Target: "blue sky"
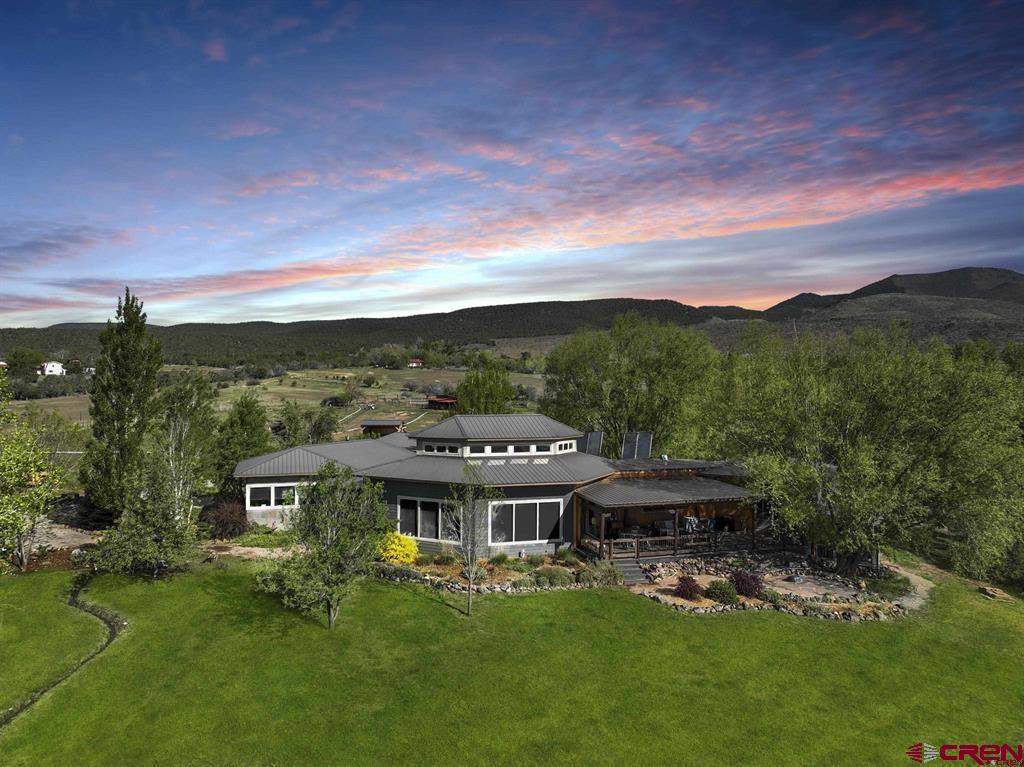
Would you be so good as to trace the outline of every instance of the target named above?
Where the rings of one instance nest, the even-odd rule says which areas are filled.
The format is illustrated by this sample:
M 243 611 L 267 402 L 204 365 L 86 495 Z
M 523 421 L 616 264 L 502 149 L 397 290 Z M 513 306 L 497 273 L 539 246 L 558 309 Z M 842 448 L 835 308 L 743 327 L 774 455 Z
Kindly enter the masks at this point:
M 629 295 L 762 308 L 800 291 L 841 292 L 891 274 L 973 265 L 1024 268 L 1024 4 L 1011 2 L 929 3 L 580 3 L 134 2 L 15 2 L 0 5 L 0 325 L 32 325 L 105 319 L 126 283 L 141 295 L 156 323 L 397 315 L 494 303 Z

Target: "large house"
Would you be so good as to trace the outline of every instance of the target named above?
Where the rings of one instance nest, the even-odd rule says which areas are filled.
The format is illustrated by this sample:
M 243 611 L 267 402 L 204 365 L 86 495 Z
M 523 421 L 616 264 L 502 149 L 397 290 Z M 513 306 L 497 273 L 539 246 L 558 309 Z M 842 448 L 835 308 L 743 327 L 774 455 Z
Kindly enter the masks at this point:
M 251 522 L 277 526 L 286 524 L 288 511 L 301 502 L 301 487 L 329 460 L 351 468 L 355 474 L 381 483 L 396 530 L 416 538 L 422 550 L 437 550 L 453 542 L 443 506 L 451 485 L 461 482 L 466 463 L 477 465 L 487 483 L 499 488 L 504 498 L 489 505 L 487 541 L 490 552 L 515 554 L 550 552 L 564 543 L 606 558 L 652 556 L 675 553 L 689 545 L 730 533 L 751 534 L 756 515 L 748 500 L 749 492 L 739 485 L 741 470 L 724 462 L 657 458 L 608 459 L 585 451 L 601 441 L 541 414 L 480 416 L 456 415 L 415 433 L 396 432 L 377 439 L 299 446 L 244 460 L 236 466 L 235 477 L 244 482 L 247 517 Z

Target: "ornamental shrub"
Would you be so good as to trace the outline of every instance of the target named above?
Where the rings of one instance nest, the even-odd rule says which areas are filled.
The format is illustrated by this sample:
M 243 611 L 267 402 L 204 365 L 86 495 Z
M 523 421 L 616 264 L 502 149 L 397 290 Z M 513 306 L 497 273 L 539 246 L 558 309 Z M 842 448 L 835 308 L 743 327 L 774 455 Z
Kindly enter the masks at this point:
M 557 550 L 555 554 L 555 560 L 570 566 L 578 564 L 579 559 L 576 553 L 571 549 L 567 547 L 564 547 Z
M 389 530 L 385 535 L 380 554 L 382 561 L 392 564 L 410 565 L 417 561 L 418 553 L 418 545 L 413 537 Z
M 720 580 L 712 580 L 705 589 L 705 597 L 721 604 L 726 605 L 733 605 L 739 602 L 736 589 L 730 581 Z
M 571 571 L 563 567 L 550 565 L 539 568 L 533 575 L 535 582 L 540 586 L 568 586 L 576 581 Z
M 587 569 L 577 571 L 576 577 L 577 583 L 586 586 L 590 586 L 594 585 L 596 581 L 593 572 Z
M 416 564 L 422 566 L 433 564 L 435 561 L 435 554 L 432 552 L 422 552 L 417 556 L 416 560 Z
M 756 573 L 745 570 L 735 570 L 730 575 L 729 579 L 738 594 L 750 598 L 759 597 L 764 589 L 764 585 L 762 576 Z
M 209 528 L 211 537 L 217 539 L 225 539 L 234 538 L 246 532 L 249 526 L 244 506 L 238 501 L 223 501 L 203 511 L 202 518 Z
M 502 566 L 506 569 L 522 573 L 527 573 L 532 572 L 534 568 L 527 560 L 518 558 L 508 558 Z
M 450 550 L 444 549 L 435 555 L 433 564 L 445 566 L 454 564 L 457 560 L 456 555 Z
M 704 591 L 698 582 L 693 576 L 684 574 L 679 577 L 674 590 L 675 596 L 689 600 L 696 600 L 703 596 Z
M 780 605 L 784 603 L 784 598 L 781 593 L 773 589 L 764 589 L 760 598 L 769 603 L 776 605 Z
M 489 574 L 486 568 L 479 563 L 472 566 L 472 572 L 471 572 L 469 568 L 463 568 L 461 575 L 468 581 L 472 573 L 475 583 L 479 583 L 488 580 Z
M 596 584 L 604 586 L 622 585 L 624 581 L 624 577 L 621 571 L 611 562 L 607 560 L 601 560 L 587 567 L 593 575 Z
M 509 557 L 507 553 L 503 552 L 499 552 L 491 557 L 489 561 L 492 565 L 499 566 L 503 566 L 508 561 Z

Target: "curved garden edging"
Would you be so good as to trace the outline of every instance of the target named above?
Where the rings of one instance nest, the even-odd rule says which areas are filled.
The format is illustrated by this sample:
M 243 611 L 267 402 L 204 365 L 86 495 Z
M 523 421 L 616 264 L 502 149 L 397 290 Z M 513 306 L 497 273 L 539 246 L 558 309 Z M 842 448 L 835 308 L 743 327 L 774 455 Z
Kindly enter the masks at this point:
M 67 605 L 92 615 L 103 622 L 107 629 L 107 636 L 101 645 L 93 650 L 68 669 L 20 702 L 0 714 L 0 728 L 2 728 L 26 711 L 46 694 L 68 679 L 107 648 L 128 624 L 120 615 L 97 605 L 81 600 L 81 591 L 92 581 L 93 573 L 84 572 L 76 575 L 67 599 Z

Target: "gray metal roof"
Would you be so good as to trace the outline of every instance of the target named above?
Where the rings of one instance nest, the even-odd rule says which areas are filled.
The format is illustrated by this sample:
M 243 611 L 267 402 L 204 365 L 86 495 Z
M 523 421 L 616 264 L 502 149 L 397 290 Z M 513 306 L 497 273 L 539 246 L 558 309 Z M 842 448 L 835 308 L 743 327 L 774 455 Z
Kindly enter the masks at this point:
M 456 415 L 424 429 L 416 434 L 417 438 L 480 441 L 489 440 L 498 441 L 549 440 L 576 438 L 582 436 L 582 432 L 541 414 L 527 413 L 523 414 L 491 415 Z
M 580 496 L 602 507 L 649 506 L 739 500 L 749 497 L 751 493 L 745 489 L 716 480 L 702 477 L 686 477 L 673 479 L 608 479 L 582 488 L 577 491 Z
M 574 485 L 608 476 L 613 470 L 604 459 L 581 453 L 566 453 L 547 457 L 466 458 L 443 456 L 413 455 L 402 460 L 368 468 L 358 473 L 376 479 L 394 479 L 452 484 L 462 482 L 464 466 L 468 463 L 480 466 L 485 482 L 497 486 L 532 485 Z
M 687 459 L 635 458 L 633 459 L 612 459 L 608 461 L 616 469 L 620 471 L 653 471 L 671 469 L 687 469 L 697 471 L 702 471 L 707 468 L 717 466 L 719 462 L 694 459 Z
M 414 445 L 408 434 L 396 433 L 372 440 L 363 439 L 343 442 L 307 445 L 287 449 L 241 461 L 236 467 L 234 474 L 235 478 L 248 478 L 290 476 L 312 476 L 329 460 L 351 467 L 354 471 L 408 457 Z
M 369 426 L 400 426 L 405 422 L 397 419 L 366 419 L 359 424 L 364 427 Z

